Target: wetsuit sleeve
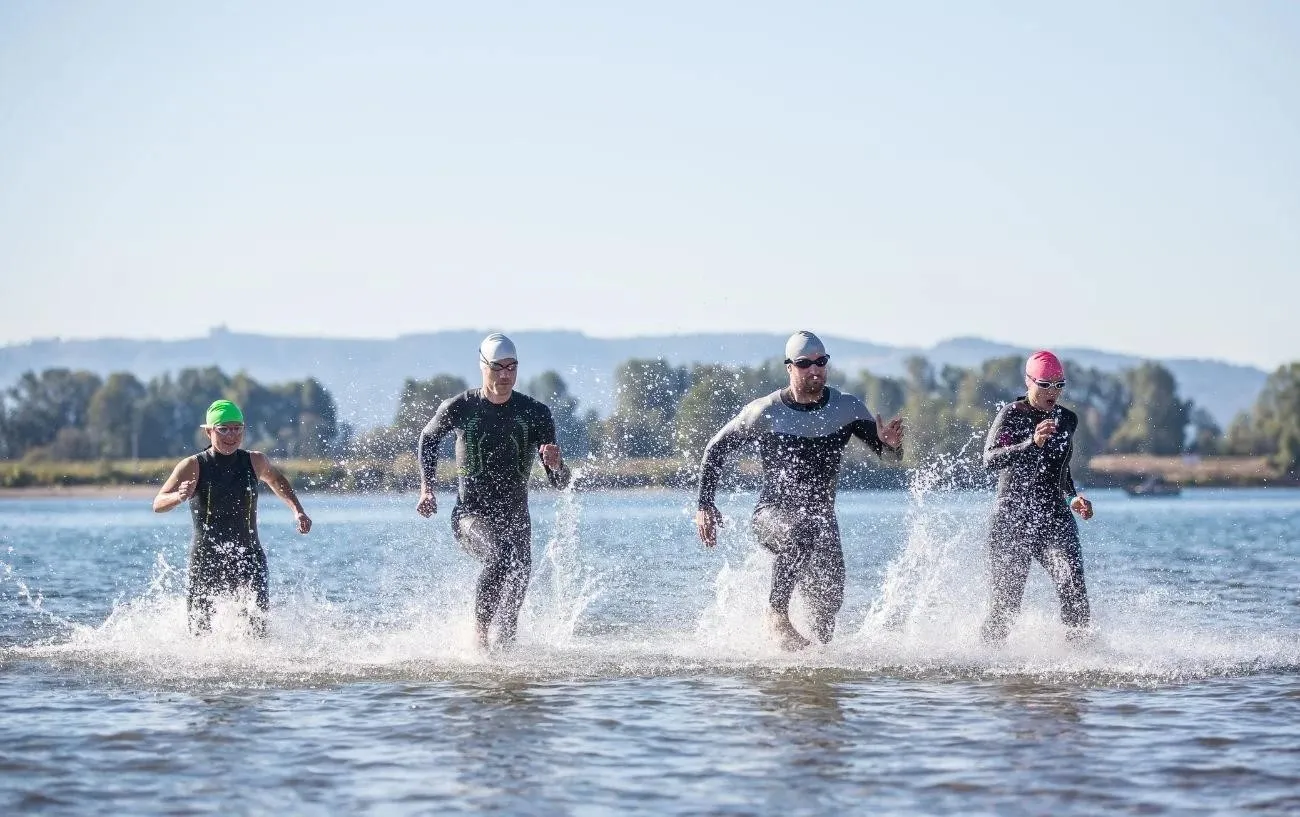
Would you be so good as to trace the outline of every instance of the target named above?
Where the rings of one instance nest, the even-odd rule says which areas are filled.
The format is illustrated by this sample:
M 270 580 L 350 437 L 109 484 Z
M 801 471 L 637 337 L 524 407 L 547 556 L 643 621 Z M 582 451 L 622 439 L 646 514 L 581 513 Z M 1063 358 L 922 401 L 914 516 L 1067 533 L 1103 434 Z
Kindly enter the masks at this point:
M 436 484 L 437 458 L 439 445 L 448 433 L 454 428 L 457 402 L 454 397 L 443 401 L 421 433 L 418 448 L 418 457 L 425 485 L 432 487 Z
M 728 456 L 753 440 L 752 426 L 747 420 L 746 411 L 726 423 L 708 443 L 703 454 L 699 484 L 698 508 L 702 510 L 714 509 L 716 492 L 722 468 Z
M 540 445 L 556 444 L 556 433 L 553 415 L 544 405 L 536 421 L 537 425 L 537 436 L 539 448 L 538 456 L 541 462 Z M 555 488 L 562 489 L 569 485 L 572 475 L 568 465 L 561 461 L 560 467 L 556 469 L 547 468 L 543 462 L 543 468 L 550 482 Z
M 1077 489 L 1072 477 L 1070 463 L 1072 455 L 1073 445 L 1072 441 L 1067 445 L 1061 470 L 1061 488 L 1063 492 L 1068 499 L 1072 499 L 1078 494 Z
M 875 454 L 883 460 L 887 458 L 893 461 L 901 461 L 904 452 L 902 444 L 897 449 L 886 445 L 879 436 L 877 424 L 871 419 L 856 419 L 848 426 L 848 430 L 855 436 L 862 440 Z
M 1007 418 L 1012 407 L 1006 406 L 999 412 L 987 435 L 983 456 L 983 463 L 989 470 L 1002 470 L 1020 458 L 1038 456 L 1034 445 L 1032 431 L 1024 440 L 1015 440 L 1013 431 L 1007 427 Z

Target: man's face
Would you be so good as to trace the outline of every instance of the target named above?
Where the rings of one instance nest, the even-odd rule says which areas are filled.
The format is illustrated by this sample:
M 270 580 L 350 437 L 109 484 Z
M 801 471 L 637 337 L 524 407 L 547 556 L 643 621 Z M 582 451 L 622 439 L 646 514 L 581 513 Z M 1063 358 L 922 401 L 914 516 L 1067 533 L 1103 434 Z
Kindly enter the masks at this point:
M 513 390 L 518 375 L 518 361 L 513 357 L 489 363 L 481 359 L 480 366 L 483 376 L 484 388 L 499 393 Z
M 786 368 L 789 374 L 791 387 L 797 391 L 806 392 L 812 392 L 819 391 L 825 384 L 829 355 L 823 354 L 815 357 L 801 356 L 786 363 Z

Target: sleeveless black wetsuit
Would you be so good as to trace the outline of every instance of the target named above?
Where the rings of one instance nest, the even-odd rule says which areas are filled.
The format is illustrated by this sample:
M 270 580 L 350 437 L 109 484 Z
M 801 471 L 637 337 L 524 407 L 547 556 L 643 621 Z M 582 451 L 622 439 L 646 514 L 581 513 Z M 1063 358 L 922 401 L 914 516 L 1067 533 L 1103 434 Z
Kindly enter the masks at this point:
M 197 455 L 199 475 L 190 506 L 194 529 L 188 572 L 189 585 L 188 606 L 191 629 L 197 632 L 208 629 L 213 608 L 213 596 L 251 591 L 261 614 L 254 622 L 254 629 L 260 633 L 265 631 L 265 614 L 269 606 L 266 557 L 257 535 L 257 477 L 248 452 L 240 449 L 230 455 L 222 455 L 210 448 Z
M 1079 423 L 1076 413 L 1058 404 L 1051 413 L 1033 408 L 1024 396 L 1000 409 L 988 433 L 983 458 L 985 466 L 1000 473 L 988 538 L 991 572 L 991 605 L 982 633 L 988 642 L 1005 639 L 1011 619 L 1019 612 L 1031 561 L 1037 559 L 1049 574 L 1058 592 L 1062 622 L 1071 627 L 1087 626 L 1090 616 L 1077 525 L 1068 503 L 1077 493 L 1070 470 L 1073 437 Z M 1056 417 L 1057 431 L 1041 449 L 1033 443 L 1034 428 L 1048 416 Z
M 758 543 L 775 554 L 770 601 L 771 608 L 785 614 L 794 588 L 798 585 L 813 612 L 815 635 L 824 644 L 833 634 L 834 620 L 843 600 L 844 562 L 834 504 L 843 450 L 852 436 L 863 440 L 878 456 L 902 459 L 902 448 L 891 449 L 880 439 L 875 421 L 859 398 L 826 386 L 820 403 L 798 404 L 787 387 L 750 403 L 711 439 L 704 452 L 700 480 L 698 508 L 715 511 L 715 495 L 722 466 L 730 454 L 745 446 L 756 446 L 763 477 L 751 526 Z
M 486 628 L 496 618 L 501 639 L 513 638 L 531 571 L 531 524 L 528 501 L 528 479 L 541 445 L 555 443 L 555 428 L 550 409 L 543 403 L 515 390 L 505 404 L 494 404 L 482 395 L 481 389 L 473 389 L 443 402 L 421 433 L 418 454 L 427 485 L 435 485 L 438 446 L 449 432 L 456 433 L 456 460 L 459 477 L 457 502 L 451 515 L 453 529 L 460 546 L 484 564 L 477 583 L 475 612 L 477 621 Z M 561 488 L 569 484 L 570 472 L 563 464 L 559 470 L 545 469 L 552 484 Z

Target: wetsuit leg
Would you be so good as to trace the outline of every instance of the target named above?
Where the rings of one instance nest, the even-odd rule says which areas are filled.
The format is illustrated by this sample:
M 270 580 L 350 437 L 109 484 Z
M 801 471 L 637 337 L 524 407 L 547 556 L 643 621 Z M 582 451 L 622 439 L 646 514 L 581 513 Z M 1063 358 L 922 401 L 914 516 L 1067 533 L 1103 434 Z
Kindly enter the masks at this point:
M 1091 620 L 1077 526 L 1071 516 L 1059 521 L 1054 527 L 1052 538 L 1038 553 L 1038 559 L 1051 578 L 1056 588 L 1061 610 L 1061 620 L 1067 627 L 1086 627 Z
M 477 514 L 462 514 L 457 521 L 457 535 L 464 548 L 484 563 L 476 587 L 475 615 L 479 625 L 485 628 L 495 619 L 499 624 L 498 640 L 510 641 L 516 633 L 518 616 L 523 602 L 531 572 L 531 523 L 527 518 L 489 521 Z
M 251 593 L 259 613 L 249 615 L 249 627 L 255 635 L 266 635 L 269 600 L 266 556 L 260 546 L 252 545 L 252 552 L 231 552 L 236 546 L 215 546 L 205 544 L 192 548 L 190 556 L 187 610 L 191 632 L 199 634 L 210 630 L 215 598 L 222 595 L 229 596 L 245 592 Z
M 239 561 L 240 573 L 238 584 L 238 592 L 251 592 L 256 608 L 256 612 L 249 610 L 244 611 L 249 621 L 249 626 L 254 635 L 263 636 L 267 635 L 269 608 L 268 571 L 265 554 L 260 545 L 255 545 L 251 553 L 242 554 Z
M 797 534 L 795 522 L 788 513 L 772 507 L 759 507 L 753 515 L 751 529 L 758 543 L 775 555 L 769 601 L 772 610 L 787 616 L 791 596 L 796 585 L 807 567 L 811 554 L 811 543 L 801 541 Z
M 999 642 L 1005 639 L 1008 633 L 1011 619 L 1019 613 L 1025 588 L 1032 552 L 1026 541 L 1026 533 L 1023 522 L 1012 518 L 995 518 L 990 528 L 989 541 L 991 599 L 988 614 L 982 628 L 982 637 L 987 642 Z
M 845 577 L 844 560 L 837 521 L 832 517 L 807 520 L 799 529 L 800 538 L 811 542 L 811 550 L 805 571 L 798 585 L 812 612 L 814 634 L 821 643 L 829 643 L 833 634 L 836 616 L 842 606 Z
M 192 547 L 189 558 L 188 575 L 187 612 L 190 632 L 198 635 L 209 631 L 214 610 L 213 598 L 221 593 L 229 583 L 228 578 L 224 574 L 220 557 L 211 547 L 205 544 Z

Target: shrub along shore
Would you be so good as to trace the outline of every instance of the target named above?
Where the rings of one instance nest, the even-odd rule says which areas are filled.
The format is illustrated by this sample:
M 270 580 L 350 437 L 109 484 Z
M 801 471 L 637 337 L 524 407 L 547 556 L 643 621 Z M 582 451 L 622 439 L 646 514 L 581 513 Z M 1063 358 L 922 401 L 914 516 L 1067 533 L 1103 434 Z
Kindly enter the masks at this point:
M 1114 487 L 1135 483 L 1154 475 L 1179 486 L 1228 487 L 1294 486 L 1300 484 L 1295 476 L 1282 474 L 1264 457 L 1163 457 L 1144 455 L 1107 455 L 1094 457 L 1085 469 L 1075 468 L 1075 480 L 1082 487 Z M 0 487 L 8 493 L 78 487 L 160 486 L 177 463 L 174 459 L 44 462 L 0 461 Z M 391 460 L 279 460 L 277 464 L 299 491 L 345 493 L 407 491 L 418 489 L 419 475 L 414 456 L 407 455 Z M 580 459 L 571 461 L 579 490 L 634 488 L 694 488 L 698 473 L 698 461 L 672 458 Z M 957 488 L 981 488 L 990 485 L 988 475 L 971 463 L 927 472 L 875 463 L 845 462 L 839 485 L 846 489 L 903 489 L 918 475 L 928 484 Z M 725 472 L 724 487 L 735 489 L 751 488 L 757 484 L 757 462 L 745 459 Z M 451 462 L 442 462 L 439 471 L 439 490 L 453 487 L 456 472 Z M 546 485 L 538 468 L 533 477 L 538 487 Z

